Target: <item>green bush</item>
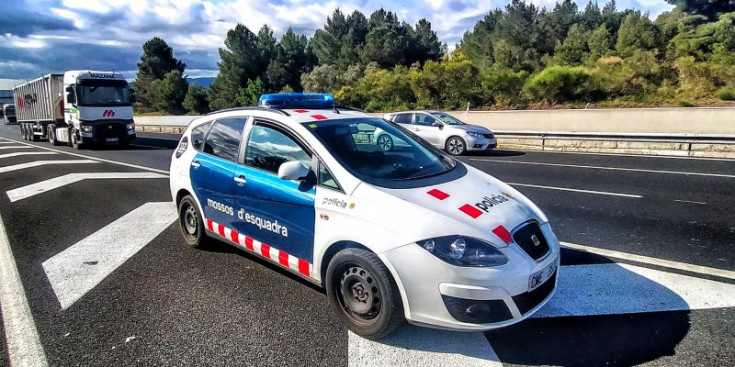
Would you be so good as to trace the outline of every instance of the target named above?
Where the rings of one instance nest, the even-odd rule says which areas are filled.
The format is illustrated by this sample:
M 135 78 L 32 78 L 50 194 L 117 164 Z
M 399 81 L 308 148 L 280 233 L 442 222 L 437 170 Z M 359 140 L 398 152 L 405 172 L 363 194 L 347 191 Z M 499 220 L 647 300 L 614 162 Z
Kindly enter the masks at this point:
M 716 97 L 722 100 L 727 101 L 735 101 L 735 89 L 731 88 L 723 88 L 719 90 L 718 90 L 716 94 Z
M 554 104 L 554 103 L 569 102 L 581 99 L 585 96 L 587 89 L 587 82 L 589 79 L 589 75 L 583 67 L 550 66 L 545 69 L 540 73 L 527 80 L 523 88 L 524 92 L 534 101 L 542 101 Z

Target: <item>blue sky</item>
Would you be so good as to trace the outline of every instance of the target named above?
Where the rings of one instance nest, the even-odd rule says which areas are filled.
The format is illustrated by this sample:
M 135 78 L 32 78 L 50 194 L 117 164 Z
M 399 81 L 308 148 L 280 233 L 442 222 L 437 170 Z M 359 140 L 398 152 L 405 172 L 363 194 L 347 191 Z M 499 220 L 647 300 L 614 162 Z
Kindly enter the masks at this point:
M 274 1 L 250 0 L 7 0 L 3 2 L 3 15 L 0 19 L 0 78 L 27 79 L 46 73 L 74 69 L 89 69 L 118 70 L 133 79 L 144 41 L 156 36 L 163 37 L 174 49 L 175 55 L 188 64 L 187 73 L 193 77 L 216 75 L 217 51 L 223 44 L 226 32 L 240 22 L 255 32 L 264 24 L 268 23 L 279 37 L 290 25 L 297 32 L 310 37 L 316 29 L 321 28 L 330 14 L 338 7 L 347 14 L 357 9 L 367 15 L 381 7 L 394 12 L 402 19 L 412 24 L 422 18 L 428 19 L 439 36 L 452 49 L 465 31 L 469 30 L 490 10 L 503 7 L 511 0 L 410 0 L 406 1 L 326 0 L 278 0 Z M 632 8 L 650 12 L 651 19 L 672 8 L 663 0 L 617 0 L 618 9 Z M 556 0 L 527 0 L 543 7 L 552 8 Z M 589 0 L 575 0 L 582 10 Z M 598 1 L 601 8 L 607 0 Z

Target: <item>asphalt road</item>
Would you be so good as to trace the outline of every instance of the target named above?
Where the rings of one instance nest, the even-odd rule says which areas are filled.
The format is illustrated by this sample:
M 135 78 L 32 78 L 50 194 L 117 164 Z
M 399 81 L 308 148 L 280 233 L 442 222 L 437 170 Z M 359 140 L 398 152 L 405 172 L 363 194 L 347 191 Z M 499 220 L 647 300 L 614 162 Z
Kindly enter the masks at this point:
M 98 149 L 77 151 L 44 143 L 21 142 L 18 126 L 0 126 L 0 192 L 0 211 L 44 359 L 52 366 L 244 365 L 249 366 L 318 365 L 328 366 L 433 365 L 688 365 L 735 366 L 735 279 L 726 272 L 735 268 L 735 161 L 509 151 L 465 157 L 461 160 L 512 184 L 541 207 L 548 216 L 560 240 L 578 249 L 563 250 L 559 292 L 540 316 L 510 327 L 482 334 L 445 332 L 406 326 L 394 336 L 378 343 L 366 341 L 349 333 L 330 308 L 324 292 L 259 259 L 222 244 L 201 251 L 185 247 L 164 203 L 170 201 L 167 177 L 154 174 L 167 171 L 177 135 L 141 134 L 130 149 Z M 75 255 L 74 249 L 95 245 L 110 258 L 122 257 L 116 248 L 131 248 L 136 241 L 142 244 L 107 275 L 96 261 Z M 0 344 L 0 366 L 10 365 L 8 335 L 15 331 L 5 308 L 0 328 L 7 341 Z M 31 185 L 70 174 L 89 178 L 39 193 Z M 74 264 L 74 271 L 55 276 L 52 263 Z M 7 171 L 10 167 L 42 161 L 66 161 Z M 88 280 L 100 275 L 100 282 L 85 288 Z M 618 251 L 612 257 L 588 252 L 610 251 Z M 116 223 L 132 230 L 115 232 Z M 124 178 L 104 179 L 113 174 Z

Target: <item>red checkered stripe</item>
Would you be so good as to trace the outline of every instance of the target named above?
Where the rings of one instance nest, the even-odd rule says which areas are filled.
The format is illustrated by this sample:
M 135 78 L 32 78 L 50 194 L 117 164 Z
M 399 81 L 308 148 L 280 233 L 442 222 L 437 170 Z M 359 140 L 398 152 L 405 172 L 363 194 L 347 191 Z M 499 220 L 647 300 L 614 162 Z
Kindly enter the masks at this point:
M 311 117 L 317 120 L 326 120 L 327 118 L 328 117 L 318 114 L 313 114 L 315 115 L 311 115 Z M 307 113 L 311 112 L 309 110 L 301 109 L 296 109 L 298 110 L 294 110 L 294 112 L 301 113 Z
M 272 247 L 251 237 L 247 236 L 225 226 L 208 219 L 206 219 L 207 230 L 217 235 L 227 241 L 267 259 L 277 264 L 295 271 L 307 277 L 311 277 L 313 268 L 312 264 L 304 260 Z
M 507 244 L 509 244 L 513 241 L 509 232 L 502 224 L 492 230 L 493 233 Z M 484 213 L 475 207 L 469 204 L 464 204 L 457 209 L 474 219 L 476 219 Z M 438 189 L 432 189 L 427 192 L 428 196 L 429 195 L 441 201 L 442 201 L 450 197 L 451 195 Z

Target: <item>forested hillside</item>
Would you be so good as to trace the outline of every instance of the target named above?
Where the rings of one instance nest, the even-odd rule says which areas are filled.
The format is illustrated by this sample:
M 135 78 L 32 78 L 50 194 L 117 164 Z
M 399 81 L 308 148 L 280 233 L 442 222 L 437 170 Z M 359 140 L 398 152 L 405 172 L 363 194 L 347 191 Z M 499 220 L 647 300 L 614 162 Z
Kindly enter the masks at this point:
M 638 10 L 618 10 L 614 0 L 600 7 L 592 1 L 582 10 L 571 0 L 560 1 L 553 9 L 541 9 L 529 2 L 514 0 L 503 9 L 490 10 L 449 53 L 425 18 L 412 25 L 399 20 L 395 13 L 381 9 L 367 17 L 358 11 L 346 15 L 337 9 L 310 39 L 289 29 L 278 41 L 267 24 L 256 33 L 239 24 L 227 33 L 224 48 L 220 49 L 219 73 L 209 89 L 195 85 L 188 87 L 183 77 L 185 65 L 173 57 L 173 51 L 163 40 L 156 38 L 145 43 L 136 84 L 137 110 L 173 113 L 193 112 L 198 113 L 235 106 L 255 104 L 260 93 L 285 91 L 330 92 L 342 103 L 371 111 L 420 108 L 455 109 L 470 106 L 474 109 L 503 109 L 595 106 L 690 106 L 735 105 L 735 0 L 667 0 L 678 6 L 653 20 Z

